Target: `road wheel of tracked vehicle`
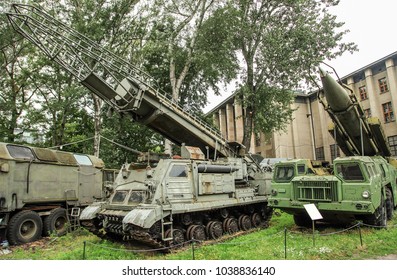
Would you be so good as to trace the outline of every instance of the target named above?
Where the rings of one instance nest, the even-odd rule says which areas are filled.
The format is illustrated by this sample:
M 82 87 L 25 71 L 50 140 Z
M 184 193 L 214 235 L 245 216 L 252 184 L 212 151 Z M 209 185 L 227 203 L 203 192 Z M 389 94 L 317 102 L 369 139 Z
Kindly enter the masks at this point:
M 256 228 L 261 226 L 262 222 L 262 218 L 261 218 L 260 214 L 256 213 L 253 213 L 251 216 L 251 222 L 252 226 Z
M 386 203 L 387 219 L 390 220 L 392 219 L 394 212 L 394 201 L 391 190 L 390 189 L 386 189 Z
M 293 215 L 294 221 L 297 226 L 304 227 L 311 227 L 312 223 L 312 222 L 309 216 L 305 213 L 301 213 L 299 214 L 295 214 Z
M 232 234 L 237 232 L 238 231 L 239 231 L 238 223 L 237 219 L 233 218 L 226 218 L 223 223 L 223 227 L 224 231 L 228 233 L 228 234 Z
M 173 239 L 166 244 L 169 246 L 177 246 L 182 245 L 185 241 L 185 235 L 182 229 L 173 229 L 172 231 L 172 235 Z M 171 235 L 171 229 L 170 229 L 166 231 L 165 236 L 167 238 L 169 238 Z
M 43 227 L 43 233 L 46 237 L 47 236 L 51 234 L 54 233 L 59 236 L 66 234 L 67 228 L 67 223 L 66 210 L 63 208 L 56 208 L 51 211 L 50 215 L 49 215 L 44 218 Z
M 43 225 L 40 216 L 35 212 L 26 210 L 28 211 L 22 211 L 14 215 L 10 220 L 7 235 L 8 240 L 12 245 L 21 244 L 35 241 L 41 237 Z
M 223 234 L 223 232 L 222 223 L 218 221 L 211 221 L 207 224 L 206 229 L 206 231 L 209 238 L 212 239 L 216 239 L 220 238 Z
M 190 240 L 204 241 L 206 239 L 206 235 L 205 228 L 203 225 L 190 225 L 187 231 L 187 239 Z
M 238 220 L 238 222 L 239 228 L 245 231 L 246 231 L 252 228 L 251 220 L 249 216 L 247 215 L 241 215 Z

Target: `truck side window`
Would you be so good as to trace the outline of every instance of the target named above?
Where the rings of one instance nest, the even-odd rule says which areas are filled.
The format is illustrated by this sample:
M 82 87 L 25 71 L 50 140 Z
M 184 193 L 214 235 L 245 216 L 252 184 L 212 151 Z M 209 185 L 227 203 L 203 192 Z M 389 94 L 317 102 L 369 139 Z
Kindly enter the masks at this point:
M 337 175 L 346 181 L 364 181 L 364 177 L 360 168 L 359 164 L 355 163 L 347 163 L 345 164 L 340 164 L 336 166 L 336 175 Z
M 32 160 L 36 158 L 35 157 L 31 149 L 27 147 L 17 146 L 11 145 L 7 145 L 7 147 L 8 151 L 13 158 L 18 159 Z
M 297 169 L 298 174 L 305 174 L 305 165 L 299 165 L 298 164 Z
M 174 165 L 171 169 L 170 173 L 169 174 L 170 177 L 187 177 L 186 166 L 184 165 Z
M 73 155 L 76 160 L 77 161 L 79 165 L 83 165 L 92 166 L 92 163 L 89 157 L 85 155 L 73 154 L 75 155 Z

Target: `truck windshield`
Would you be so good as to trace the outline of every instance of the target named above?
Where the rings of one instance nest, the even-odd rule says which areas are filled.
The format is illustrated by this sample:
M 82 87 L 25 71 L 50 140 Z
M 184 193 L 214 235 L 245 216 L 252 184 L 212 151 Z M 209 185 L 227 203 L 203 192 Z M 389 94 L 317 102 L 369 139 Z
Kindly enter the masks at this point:
M 112 200 L 112 203 L 123 203 L 128 193 L 128 191 L 124 190 L 120 191 L 116 191 L 116 192 Z
M 145 198 L 145 192 L 143 191 L 131 191 L 130 198 L 129 196 L 128 204 L 138 204 L 144 202 Z
M 294 167 L 293 165 L 289 165 L 287 166 L 277 166 L 275 172 L 274 178 L 276 182 L 285 182 L 289 181 L 293 178 L 294 174 Z
M 342 179 L 346 181 L 364 181 L 364 177 L 361 169 L 358 163 L 342 163 L 336 165 L 336 175 Z

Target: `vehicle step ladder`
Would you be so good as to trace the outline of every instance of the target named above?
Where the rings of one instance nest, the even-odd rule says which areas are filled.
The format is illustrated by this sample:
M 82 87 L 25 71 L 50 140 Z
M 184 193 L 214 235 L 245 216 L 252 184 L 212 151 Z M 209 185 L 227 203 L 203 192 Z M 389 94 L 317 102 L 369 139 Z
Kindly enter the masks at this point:
M 164 208 L 162 205 L 162 216 L 161 220 L 162 240 L 164 241 L 168 241 L 173 240 L 173 219 L 172 210 L 171 206 Z M 169 234 L 166 233 L 169 231 Z M 169 212 L 169 216 L 168 214 Z
M 69 231 L 70 232 L 80 228 L 80 221 L 79 216 L 80 218 L 80 213 L 81 209 L 78 207 L 74 207 L 70 209 L 67 209 L 67 218 L 69 225 L 68 229 Z

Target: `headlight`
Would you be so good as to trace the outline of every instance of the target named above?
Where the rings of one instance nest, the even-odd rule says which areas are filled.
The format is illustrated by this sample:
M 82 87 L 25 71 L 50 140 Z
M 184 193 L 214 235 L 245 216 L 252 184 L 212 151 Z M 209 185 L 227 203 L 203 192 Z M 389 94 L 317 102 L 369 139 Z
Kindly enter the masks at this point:
M 271 195 L 274 196 L 276 196 L 278 192 L 276 191 L 278 190 L 272 189 L 271 191 Z
M 368 191 L 364 191 L 363 190 L 362 197 L 367 199 L 368 198 L 370 197 L 370 192 Z

